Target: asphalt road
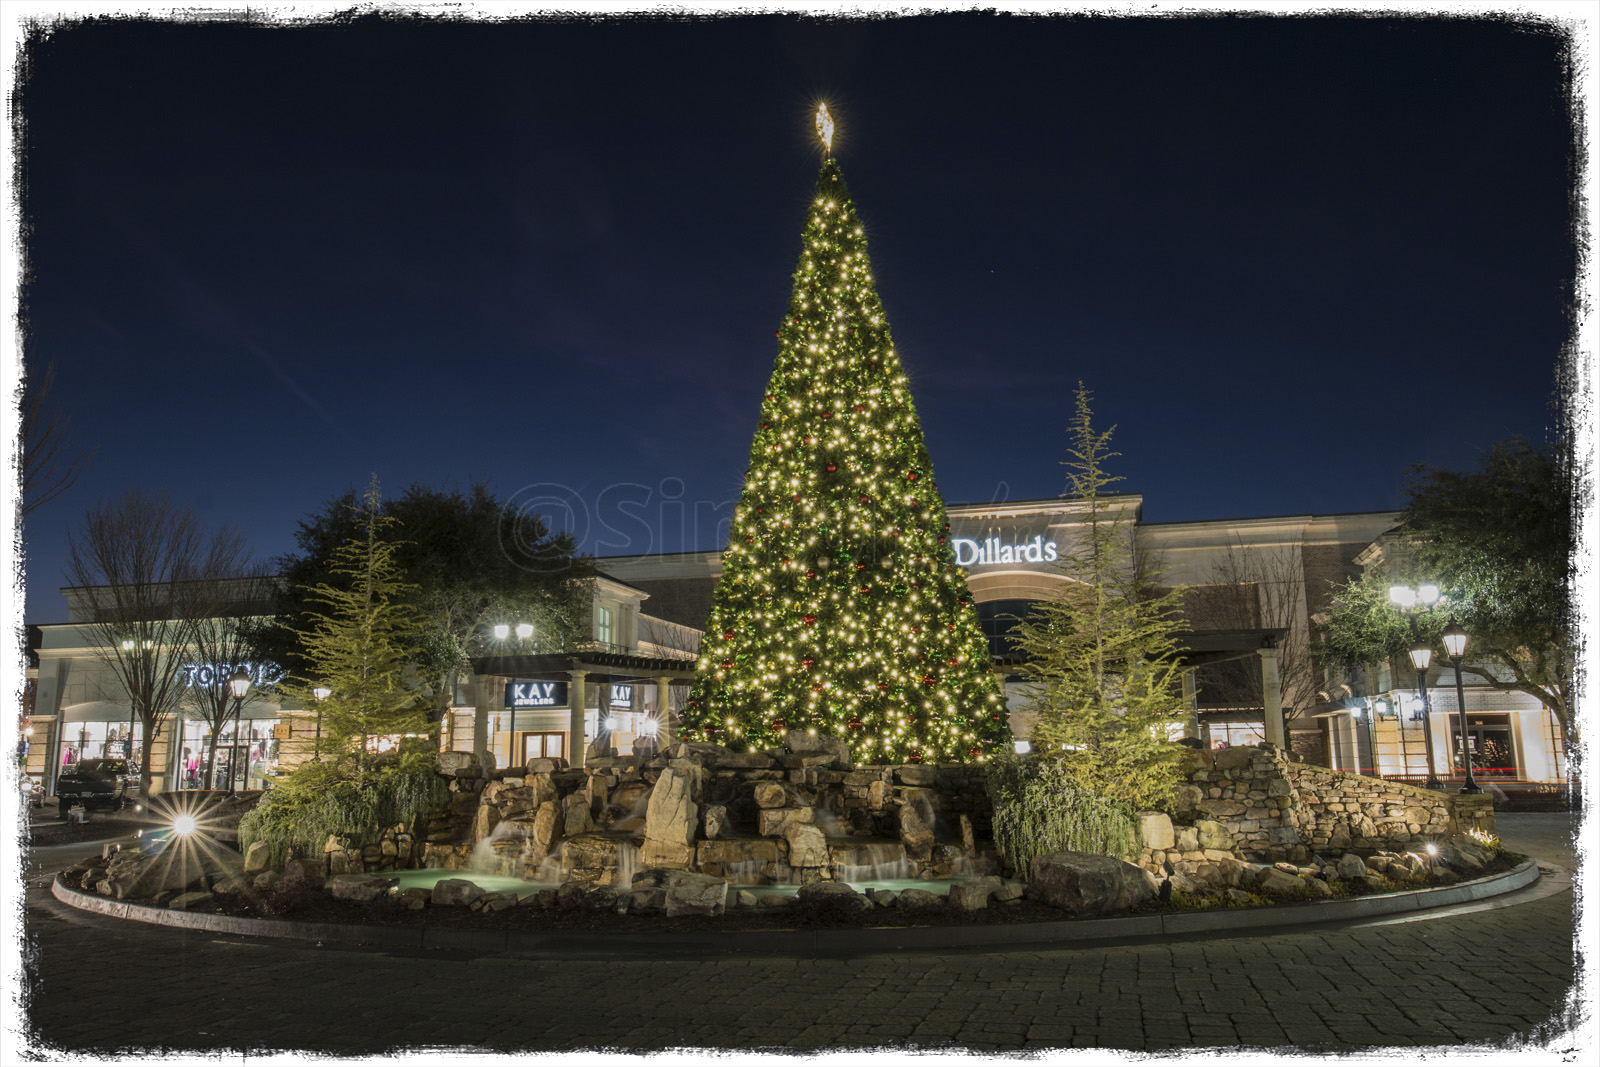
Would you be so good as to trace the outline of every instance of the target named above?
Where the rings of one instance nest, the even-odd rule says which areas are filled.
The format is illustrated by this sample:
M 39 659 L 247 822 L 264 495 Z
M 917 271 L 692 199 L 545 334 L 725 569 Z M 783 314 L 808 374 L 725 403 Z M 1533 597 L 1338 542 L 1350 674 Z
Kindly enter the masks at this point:
M 1146 1050 L 1263 1046 L 1331 1053 L 1395 1046 L 1569 1046 L 1567 998 L 1573 982 L 1573 896 L 1565 871 L 1554 868 L 1536 885 L 1507 897 L 1430 916 L 1310 929 L 1268 937 L 1233 937 L 1045 951 L 866 957 L 846 960 L 756 959 L 560 961 L 385 953 L 177 931 L 80 913 L 48 897 L 49 877 L 91 849 L 81 845 L 35 850 L 27 890 L 30 1048 L 46 1055 L 103 1057 L 117 1052 L 314 1051 L 350 1056 L 439 1048 L 508 1052 L 602 1049 L 642 1052 L 686 1048 L 818 1051 L 858 1048 L 1012 1050 L 1088 1047 Z M 1508 845 L 1568 868 L 1573 861 L 1567 815 L 1505 816 L 1500 829 Z

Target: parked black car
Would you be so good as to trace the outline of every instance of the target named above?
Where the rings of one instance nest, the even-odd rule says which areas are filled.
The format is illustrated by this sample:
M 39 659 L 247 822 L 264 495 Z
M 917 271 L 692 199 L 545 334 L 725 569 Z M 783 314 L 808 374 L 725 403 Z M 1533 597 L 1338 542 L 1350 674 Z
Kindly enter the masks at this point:
M 138 770 L 129 760 L 116 758 L 91 758 L 81 760 L 64 769 L 58 778 L 56 787 L 61 815 L 64 819 L 72 807 L 81 802 L 86 811 L 100 810 L 118 811 L 136 795 L 138 787 Z

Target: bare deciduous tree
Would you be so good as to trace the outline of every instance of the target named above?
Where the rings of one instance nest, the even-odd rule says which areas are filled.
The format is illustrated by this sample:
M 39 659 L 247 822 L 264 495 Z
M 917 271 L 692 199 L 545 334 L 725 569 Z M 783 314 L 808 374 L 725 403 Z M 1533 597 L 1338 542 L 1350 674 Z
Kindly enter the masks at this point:
M 20 511 L 25 516 L 58 497 L 73 485 L 94 454 L 96 450 L 73 452 L 69 440 L 69 418 L 56 412 L 48 403 L 54 376 L 54 364 L 48 364 L 40 374 L 28 380 L 21 405 L 21 458 L 22 478 Z
M 1185 611 L 1196 629 L 1229 630 L 1283 629 L 1288 631 L 1279 646 L 1279 677 L 1286 720 L 1292 720 L 1316 703 L 1318 671 L 1311 655 L 1304 606 L 1304 579 L 1299 552 L 1294 546 L 1252 547 L 1236 541 L 1212 567 L 1209 584 L 1192 588 Z M 1200 669 L 1196 681 L 1204 705 L 1246 709 L 1264 707 L 1261 671 L 1255 657 Z
M 69 535 L 68 596 L 77 601 L 82 626 L 104 665 L 120 686 L 136 720 L 142 725 L 145 749 L 141 763 L 141 792 L 148 797 L 152 774 L 150 751 L 161 723 L 175 711 L 182 694 L 180 668 L 194 654 L 196 613 L 209 609 L 214 597 L 196 592 L 205 585 L 234 577 L 249 558 L 240 537 L 226 528 L 209 536 L 189 508 L 176 508 L 166 494 L 153 494 L 135 489 L 119 500 L 90 507 L 78 532 Z
M 215 780 L 217 743 L 231 719 L 238 745 L 242 707 L 258 697 L 260 689 L 271 681 L 260 674 L 269 666 L 261 662 L 249 617 L 270 614 L 274 588 L 268 566 L 254 558 L 238 535 L 227 530 L 217 535 L 217 543 L 234 542 L 218 549 L 222 555 L 237 561 L 227 568 L 227 577 L 197 580 L 186 584 L 181 596 L 184 615 L 192 620 L 191 646 L 196 671 L 182 680 L 180 706 L 210 728 L 205 765 L 208 770 L 207 787 L 222 788 Z M 230 679 L 238 670 L 244 670 L 250 682 L 243 698 L 233 692 Z M 225 787 L 231 794 L 236 775 L 230 770 Z

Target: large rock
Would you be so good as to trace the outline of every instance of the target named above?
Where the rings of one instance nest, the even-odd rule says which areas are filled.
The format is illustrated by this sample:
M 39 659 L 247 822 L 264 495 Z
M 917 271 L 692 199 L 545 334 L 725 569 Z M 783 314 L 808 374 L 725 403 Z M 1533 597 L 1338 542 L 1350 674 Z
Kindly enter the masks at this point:
M 998 876 L 983 876 L 985 877 L 964 879 L 952 883 L 948 894 L 950 907 L 962 911 L 974 911 L 986 908 L 991 895 L 1002 887 L 1003 881 Z
M 532 822 L 531 845 L 535 854 L 541 857 L 549 854 L 563 835 L 563 809 L 556 800 L 548 800 L 539 805 Z
M 690 798 L 692 784 L 687 777 L 669 767 L 661 773 L 650 795 L 646 810 L 645 836 L 647 840 L 682 846 L 692 846 L 697 823 L 697 807 Z
M 1232 852 L 1235 841 L 1226 826 L 1213 820 L 1199 820 L 1194 825 L 1200 849 L 1213 849 Z M 1236 751 L 1230 749 L 1222 751 Z
M 845 907 L 853 906 L 862 911 L 871 910 L 875 906 L 872 900 L 866 896 L 857 892 L 847 884 L 836 882 L 815 882 L 801 887 L 797 892 L 797 899 L 803 903 L 836 903 Z
M 1364 877 L 1367 872 L 1367 865 L 1361 857 L 1353 853 L 1346 853 L 1334 863 L 1335 871 L 1340 879 L 1351 881 Z
M 482 764 L 474 753 L 461 751 L 442 752 L 438 759 L 439 771 L 442 775 L 454 777 L 479 777 L 482 773 Z
M 789 825 L 800 823 L 807 824 L 812 823 L 814 816 L 813 808 L 807 806 L 761 809 L 757 815 L 757 831 L 763 836 L 778 836 L 783 834 Z
M 1248 746 L 1238 746 L 1212 751 L 1213 765 L 1217 771 L 1245 769 L 1249 766 L 1254 749 Z
M 639 862 L 649 867 L 685 869 L 692 865 L 695 854 L 695 846 L 673 841 L 663 841 L 647 838 L 640 849 Z
M 782 808 L 789 803 L 789 794 L 783 783 L 773 782 L 760 782 L 755 785 L 753 792 L 753 797 L 758 807 L 762 809 L 775 809 Z
M 899 782 L 912 786 L 934 786 L 937 781 L 938 770 L 935 766 L 920 764 L 909 764 L 894 767 L 894 773 Z
M 807 754 L 824 753 L 832 756 L 841 769 L 852 769 L 847 742 L 842 739 L 823 734 L 814 734 L 798 731 L 791 731 L 785 735 L 785 745 L 790 752 L 803 755 Z
M 246 874 L 253 875 L 258 874 L 268 869 L 270 865 L 271 852 L 270 845 L 265 841 L 254 841 L 246 850 L 243 869 Z
M 637 873 L 632 880 L 631 891 L 636 896 L 641 893 L 652 894 L 644 903 L 647 908 L 654 905 L 653 890 L 663 891 L 662 906 L 669 917 L 684 915 L 719 915 L 725 912 L 728 884 L 726 879 L 677 869 L 646 869 Z
M 614 882 L 621 863 L 621 852 L 629 840 L 623 835 L 591 833 L 568 837 L 561 845 L 561 881 L 566 882 L 577 882 L 588 885 Z
M 398 884 L 398 879 L 370 876 L 361 874 L 347 875 L 336 876 L 328 881 L 327 887 L 335 899 L 368 903 L 382 896 L 386 896 L 391 888 Z
M 1293 892 L 1303 888 L 1303 884 L 1299 877 L 1275 868 L 1265 868 L 1260 873 L 1256 884 L 1256 888 L 1263 891 L 1277 893 Z
M 729 865 L 751 863 L 767 864 L 776 862 L 780 857 L 777 842 L 770 838 L 751 839 L 725 839 L 702 841 L 696 846 L 696 862 L 701 867 L 711 864 Z
M 1155 897 L 1154 877 L 1133 865 L 1115 858 L 1074 852 L 1059 852 L 1033 858 L 1026 893 L 1028 898 L 1062 909 L 1076 916 L 1097 915 L 1128 909 Z
M 435 883 L 431 896 L 431 903 L 436 906 L 468 906 L 485 895 L 485 890 L 468 879 L 442 879 Z
M 174 910 L 188 910 L 196 906 L 210 901 L 214 898 L 211 893 L 200 891 L 182 893 L 174 897 L 168 902 L 167 907 Z
M 821 829 L 808 823 L 793 822 L 784 827 L 783 835 L 789 846 L 789 857 L 788 862 L 791 867 L 821 867 L 829 864 L 829 853 L 826 836 Z
M 1173 789 L 1173 809 L 1182 816 L 1199 810 L 1204 794 L 1199 786 L 1188 783 L 1180 783 Z
M 1138 813 L 1139 837 L 1145 849 L 1172 849 L 1176 843 L 1173 825 L 1169 816 L 1163 813 L 1152 811 L 1143 811 Z
M 918 863 L 926 863 L 931 857 L 934 840 L 933 832 L 912 803 L 901 804 L 898 810 L 899 835 L 906 852 L 907 857 Z
M 590 832 L 596 829 L 588 800 L 580 793 L 572 793 L 563 799 L 563 833 L 573 834 Z
M 946 906 L 947 898 L 922 889 L 908 888 L 899 892 L 894 901 L 894 906 L 900 909 L 910 911 L 921 911 L 939 909 Z
M 475 844 L 490 839 L 500 821 L 500 811 L 493 803 L 480 803 L 477 809 L 472 826 L 471 841 Z
M 728 811 L 726 806 L 719 804 L 705 805 L 702 816 L 703 835 L 706 840 L 714 840 L 718 838 L 728 819 Z

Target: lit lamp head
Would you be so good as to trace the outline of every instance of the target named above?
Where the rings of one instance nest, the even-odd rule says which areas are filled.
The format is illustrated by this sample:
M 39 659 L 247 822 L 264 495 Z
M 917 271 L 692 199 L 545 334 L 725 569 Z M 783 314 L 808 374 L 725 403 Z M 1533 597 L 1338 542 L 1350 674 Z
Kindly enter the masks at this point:
M 1411 649 L 1409 654 L 1415 668 L 1419 672 L 1426 671 L 1431 663 L 1432 646 L 1424 643 L 1419 643 Z
M 312 692 L 314 697 L 319 701 L 327 699 L 331 694 L 331 689 L 325 686 L 318 686 L 313 688 Z
M 250 678 L 243 668 L 238 668 L 230 678 L 228 684 L 233 697 L 239 700 L 244 700 L 250 685 Z
M 1468 633 L 1452 619 L 1442 635 L 1442 640 L 1448 655 L 1453 660 L 1458 660 L 1463 656 L 1468 639 Z
M 509 637 L 510 631 L 509 625 L 505 624 L 496 624 L 493 628 L 493 635 L 496 640 L 505 640 Z
M 1389 588 L 1389 598 L 1391 602 L 1403 608 L 1413 607 L 1417 602 L 1417 596 L 1416 591 L 1407 586 L 1395 585 Z
M 517 638 L 521 640 L 531 639 L 534 627 L 529 623 L 521 623 L 516 626 L 515 631 Z

